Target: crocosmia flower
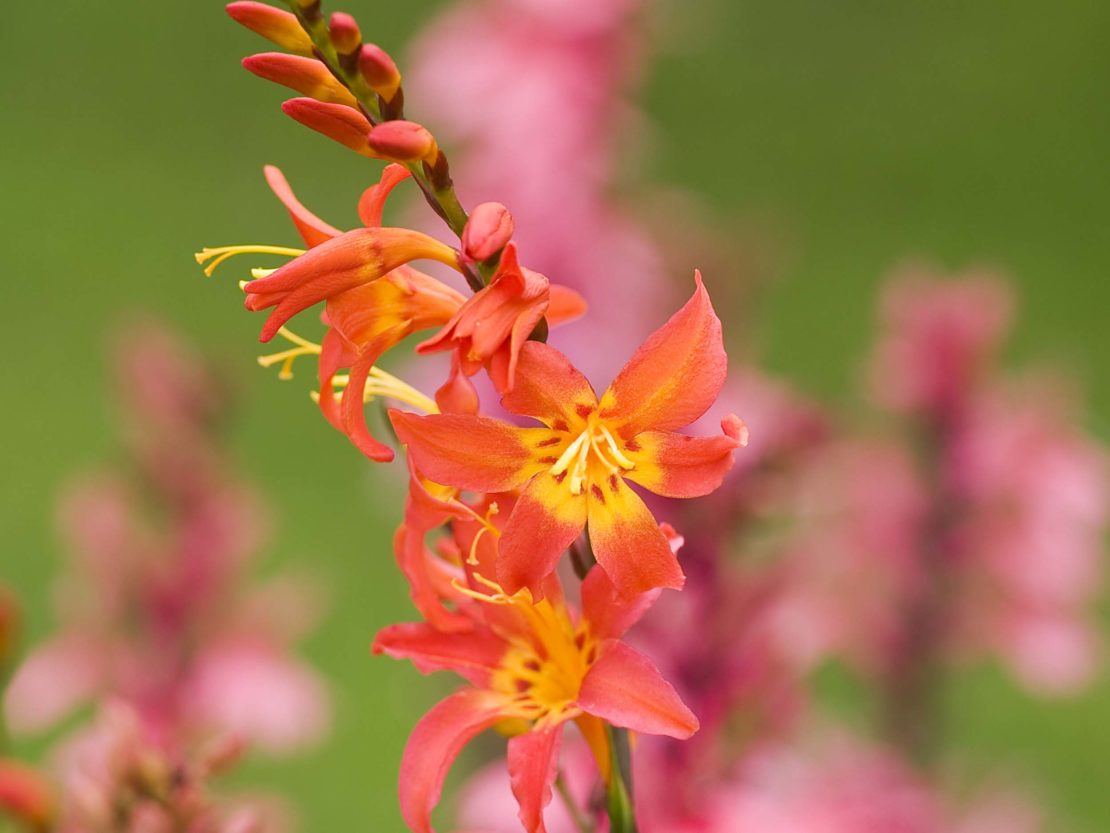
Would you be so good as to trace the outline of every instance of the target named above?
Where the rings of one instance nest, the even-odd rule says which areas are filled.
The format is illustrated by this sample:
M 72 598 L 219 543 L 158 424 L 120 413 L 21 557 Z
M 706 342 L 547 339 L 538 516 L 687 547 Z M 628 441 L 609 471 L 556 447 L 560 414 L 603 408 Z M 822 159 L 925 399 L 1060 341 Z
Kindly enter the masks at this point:
M 664 534 L 641 498 L 627 485 L 629 480 L 665 497 L 692 498 L 714 491 L 732 464 L 734 450 L 746 442 L 744 423 L 731 414 L 722 421 L 723 436 L 708 438 L 675 434 L 675 429 L 695 421 L 713 404 L 726 376 L 726 359 L 719 322 L 699 274 L 692 299 L 643 344 L 599 400 L 589 382 L 560 352 L 545 344 L 530 341 L 521 348 L 513 389 L 501 398 L 508 411 L 540 420 L 542 427 L 520 427 L 488 417 L 453 414 L 422 416 L 398 411 L 391 412 L 392 423 L 419 470 L 435 482 L 484 493 L 522 490 L 501 537 L 497 581 L 511 594 L 525 586 L 541 599 L 543 579 L 553 572 L 560 556 L 587 526 L 596 559 L 621 592 L 631 596 L 657 587 L 681 588 L 684 576 Z
M 431 833 L 430 818 L 451 763 L 469 740 L 493 726 L 512 736 L 508 744 L 508 767 L 524 828 L 532 833 L 544 830 L 542 817 L 555 778 L 564 724 L 574 720 L 591 747 L 604 777 L 608 776 L 609 751 L 604 722 L 645 733 L 687 738 L 698 729 L 698 721 L 648 659 L 619 639 L 652 602 L 654 594 L 622 599 L 602 570 L 592 569 L 582 584 L 582 616 L 575 617 L 565 603 L 556 577 L 545 581 L 546 597 L 537 603 L 526 588 L 511 595 L 474 572 L 469 575 L 474 586 L 467 611 L 476 621 L 472 631 L 445 633 L 425 622 L 389 626 L 377 635 L 374 652 L 411 659 L 421 671 L 453 670 L 472 684 L 441 701 L 419 721 L 409 740 L 401 763 L 400 798 L 404 819 L 415 833 Z

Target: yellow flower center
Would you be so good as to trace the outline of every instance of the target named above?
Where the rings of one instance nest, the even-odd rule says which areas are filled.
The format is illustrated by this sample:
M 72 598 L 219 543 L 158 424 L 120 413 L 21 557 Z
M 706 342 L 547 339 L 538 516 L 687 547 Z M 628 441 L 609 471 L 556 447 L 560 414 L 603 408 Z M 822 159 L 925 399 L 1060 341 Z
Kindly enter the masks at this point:
M 582 495 L 592 479 L 602 479 L 634 469 L 635 465 L 625 454 L 611 431 L 595 414 L 591 414 L 584 428 L 555 461 L 551 468 L 551 474 L 559 479 L 565 475 L 571 495 Z M 590 473 L 591 466 L 596 467 L 599 477 L 591 478 Z

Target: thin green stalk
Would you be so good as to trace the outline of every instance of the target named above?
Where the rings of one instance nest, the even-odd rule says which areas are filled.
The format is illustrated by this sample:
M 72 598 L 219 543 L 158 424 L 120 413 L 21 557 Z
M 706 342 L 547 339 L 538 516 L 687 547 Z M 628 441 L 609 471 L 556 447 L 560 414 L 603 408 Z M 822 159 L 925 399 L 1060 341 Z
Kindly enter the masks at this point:
M 565 805 L 577 830 L 581 833 L 595 833 L 595 826 L 578 805 L 570 791 L 561 772 L 556 776 L 555 787 Z
M 633 788 L 628 730 L 609 726 L 607 730 L 610 752 L 610 777 L 607 786 L 606 799 L 611 833 L 638 833 L 633 802 Z

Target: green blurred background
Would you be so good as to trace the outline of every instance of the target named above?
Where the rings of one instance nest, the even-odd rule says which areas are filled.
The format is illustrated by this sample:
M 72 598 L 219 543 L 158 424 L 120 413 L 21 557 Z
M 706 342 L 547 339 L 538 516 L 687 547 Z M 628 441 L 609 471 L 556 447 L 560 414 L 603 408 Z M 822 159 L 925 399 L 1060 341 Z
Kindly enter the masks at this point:
M 312 562 L 332 585 L 332 613 L 307 648 L 335 683 L 337 720 L 329 746 L 289 763 L 255 766 L 245 780 L 271 782 L 302 806 L 306 830 L 402 830 L 394 796 L 397 763 L 408 728 L 441 690 L 401 664 L 368 657 L 368 643 L 378 626 L 411 615 L 387 546 L 401 501 L 311 406 L 301 383 L 283 384 L 254 364 L 258 321 L 242 312 L 233 274 L 205 281 L 190 256 L 199 246 L 249 241 L 292 242 L 286 217 L 260 178 L 263 162 L 282 164 L 308 204 L 338 223 L 353 222 L 353 201 L 369 174 L 359 160 L 280 116 L 281 93 L 237 68 L 239 57 L 265 44 L 229 22 L 217 2 L 51 1 L 11 6 L 0 25 L 0 176 L 5 360 L 0 368 L 4 402 L 0 524 L 5 545 L 0 578 L 12 582 L 27 602 L 32 639 L 49 629 L 48 580 L 60 555 L 51 517 L 57 490 L 68 474 L 118 457 L 111 404 L 105 402 L 105 342 L 113 328 L 135 311 L 152 309 L 204 344 L 242 384 L 242 407 L 233 445 L 239 462 L 273 500 L 282 524 L 269 563 Z M 1109 436 L 1110 215 L 1110 5 L 1101 0 L 993 0 L 700 0 L 675 4 L 658 33 L 662 52 L 647 77 L 644 104 L 656 128 L 648 178 L 700 194 L 728 227 L 765 230 L 776 242 L 775 278 L 755 316 L 767 366 L 815 393 L 848 404 L 868 337 L 874 288 L 884 271 L 907 256 L 924 255 L 952 268 L 985 261 L 1010 271 L 1020 290 L 1024 317 L 1011 356 L 1016 362 L 1045 357 L 1072 371 L 1089 389 L 1095 433 Z M 1110 830 L 1110 686 L 1104 681 L 1085 697 L 1045 705 L 1021 695 L 989 668 L 960 683 L 949 703 L 950 730 L 972 772 L 998 763 L 1041 784 L 1039 796 L 1061 819 L 1051 830 Z M 348 0 L 368 36 L 398 53 L 437 3 Z

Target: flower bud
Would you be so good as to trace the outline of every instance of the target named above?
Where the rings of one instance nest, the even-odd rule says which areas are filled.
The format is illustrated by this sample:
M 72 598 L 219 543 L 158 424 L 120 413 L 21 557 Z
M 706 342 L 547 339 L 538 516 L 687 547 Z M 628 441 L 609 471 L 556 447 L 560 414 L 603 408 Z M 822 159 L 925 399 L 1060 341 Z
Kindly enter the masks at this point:
M 280 84 L 319 101 L 357 107 L 356 99 L 331 73 L 323 63 L 316 59 L 276 52 L 255 54 L 243 59 L 242 64 L 247 70 L 264 79 Z
M 374 44 L 363 44 L 359 56 L 359 67 L 363 76 L 371 88 L 387 102 L 393 99 L 401 85 L 401 75 L 393 59 L 380 47 Z
M 499 202 L 488 202 L 478 205 L 472 212 L 463 232 L 462 245 L 464 254 L 476 261 L 483 261 L 492 257 L 502 250 L 512 237 L 514 230 L 513 219 L 507 208 Z
M 393 120 L 379 124 L 372 129 L 367 139 L 370 148 L 376 156 L 398 162 L 434 161 L 438 154 L 438 147 L 432 134 L 423 126 L 413 122 L 401 120 Z
M 331 15 L 329 23 L 329 33 L 332 44 L 340 55 L 348 55 L 354 53 L 359 47 L 361 43 L 361 33 L 357 22 L 353 16 L 342 12 L 336 12 Z
M 311 98 L 295 98 L 282 103 L 282 110 L 293 119 L 314 130 L 365 156 L 374 158 L 378 156 L 370 147 L 367 141 L 367 137 L 372 127 L 370 123 L 360 112 L 345 105 L 321 102 Z
M 294 14 L 259 2 L 242 1 L 229 3 L 226 7 L 227 13 L 237 22 L 286 50 L 303 55 L 311 55 L 313 51 L 313 44 Z
M 48 830 L 52 826 L 53 810 L 53 803 L 48 786 L 42 777 L 33 769 L 12 761 L 0 759 L 0 810 L 32 830 Z

